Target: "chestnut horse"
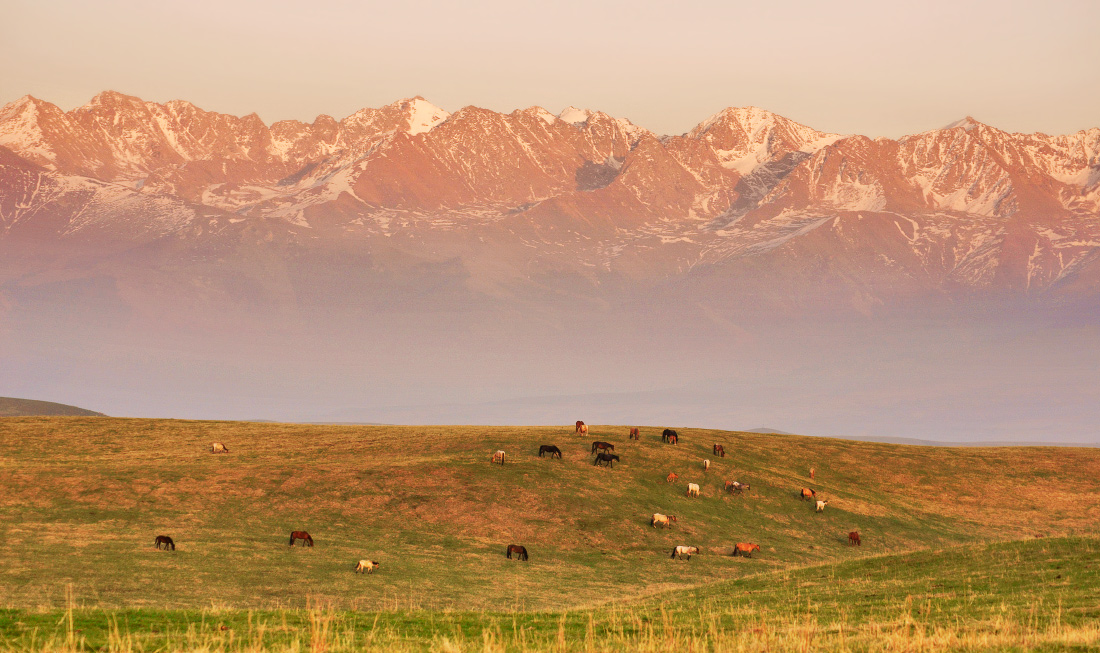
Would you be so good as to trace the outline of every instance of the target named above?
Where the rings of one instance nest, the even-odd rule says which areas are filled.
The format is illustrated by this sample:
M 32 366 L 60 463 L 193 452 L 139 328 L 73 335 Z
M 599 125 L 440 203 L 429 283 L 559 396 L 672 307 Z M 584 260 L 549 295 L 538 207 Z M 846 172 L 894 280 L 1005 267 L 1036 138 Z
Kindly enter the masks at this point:
M 175 550 L 174 542 L 171 537 L 163 535 L 158 535 L 155 539 L 155 547 L 160 549 L 162 544 L 165 550 Z
M 807 488 L 803 488 L 800 492 L 800 498 L 803 500 L 807 500 L 816 499 L 816 491 L 812 489 Z
M 524 546 L 509 544 L 506 551 L 506 556 L 508 559 L 512 559 L 512 554 L 515 553 L 518 559 L 524 561 L 528 561 L 528 552 Z
M 713 454 L 721 457 L 725 457 L 725 451 L 723 446 L 719 444 L 713 444 Z
M 294 531 L 290 534 L 290 538 L 288 546 L 293 546 L 296 540 L 303 540 L 303 545 L 314 546 L 314 541 L 307 531 Z
M 591 453 L 596 453 L 597 450 L 608 451 L 614 451 L 614 445 L 610 443 L 601 441 L 593 441 L 592 446 Z
M 579 433 L 582 431 L 582 427 L 586 424 L 582 421 L 578 420 L 576 423 L 576 428 L 575 433 Z
M 639 429 L 638 427 L 630 427 L 629 432 L 628 439 L 640 440 Z
M 751 543 L 737 543 L 733 553 L 734 556 L 740 555 L 744 557 L 751 558 L 752 551 L 759 551 L 760 549 L 759 545 Z
M 859 532 L 853 531 L 848 534 L 849 545 L 861 546 L 861 540 Z

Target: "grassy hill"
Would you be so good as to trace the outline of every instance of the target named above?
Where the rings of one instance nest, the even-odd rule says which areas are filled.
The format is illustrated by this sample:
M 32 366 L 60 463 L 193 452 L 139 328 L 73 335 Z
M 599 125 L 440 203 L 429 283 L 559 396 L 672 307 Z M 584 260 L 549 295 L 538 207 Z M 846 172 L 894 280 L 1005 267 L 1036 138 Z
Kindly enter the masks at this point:
M 594 426 L 588 439 L 573 434 L 573 427 L 414 427 L 310 425 L 98 418 L 7 418 L 0 421 L 0 544 L 0 604 L 19 609 L 58 609 L 70 584 L 80 605 L 107 607 L 277 609 L 322 604 L 338 609 L 573 610 L 772 571 L 986 541 L 1062 535 L 1094 535 L 1100 520 L 1100 450 L 1060 448 L 978 449 L 922 448 L 793 436 L 681 429 L 679 446 L 662 444 L 658 428 L 643 428 L 641 442 L 627 441 L 625 427 Z M 589 443 L 597 439 L 614 442 L 623 461 L 612 469 L 592 467 Z M 739 540 L 759 543 L 763 550 L 750 560 L 720 555 Z M 831 502 L 821 515 L 794 495 L 805 485 Z M 669 550 L 676 544 L 699 545 L 704 553 L 688 561 L 669 560 Z M 380 573 L 366 579 L 350 572 L 360 558 L 381 560 Z M 504 559 L 508 543 L 525 544 L 532 554 L 528 564 Z M 680 521 L 668 531 L 649 527 L 652 512 L 676 514 Z M 287 547 L 290 530 L 309 530 L 317 547 Z M 723 480 L 748 482 L 753 489 L 739 498 L 722 493 Z M 564 450 L 564 460 L 538 459 L 537 448 L 547 442 Z M 156 534 L 172 535 L 179 549 L 168 553 L 152 548 Z M 506 466 L 490 466 L 489 455 L 498 448 L 510 452 Z M 222 456 L 209 453 L 211 441 L 225 442 L 232 452 Z M 846 546 L 849 530 L 862 532 L 863 547 Z M 710 454 L 712 442 L 723 443 L 729 455 L 718 460 Z M 700 499 L 684 496 L 688 481 L 702 485 Z M 664 482 L 670 470 L 682 474 L 676 485 Z M 714 461 L 709 473 L 702 472 L 703 457 Z M 806 478 L 811 465 L 818 471 L 815 483 Z
M 0 397 L 0 417 L 33 416 L 104 416 L 101 413 L 63 404 L 44 401 L 4 397 Z

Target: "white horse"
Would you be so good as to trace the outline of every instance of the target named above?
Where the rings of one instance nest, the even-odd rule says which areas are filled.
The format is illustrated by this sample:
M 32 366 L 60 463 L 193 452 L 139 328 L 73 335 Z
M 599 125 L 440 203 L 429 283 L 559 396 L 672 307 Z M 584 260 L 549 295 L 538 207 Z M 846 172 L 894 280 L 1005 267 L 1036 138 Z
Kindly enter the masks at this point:
M 355 573 L 373 573 L 373 570 L 378 567 L 380 563 L 369 560 L 360 560 L 355 569 Z
M 676 546 L 672 551 L 669 559 L 678 557 L 681 559 L 686 556 L 690 560 L 692 554 L 699 554 L 699 547 L 693 546 Z

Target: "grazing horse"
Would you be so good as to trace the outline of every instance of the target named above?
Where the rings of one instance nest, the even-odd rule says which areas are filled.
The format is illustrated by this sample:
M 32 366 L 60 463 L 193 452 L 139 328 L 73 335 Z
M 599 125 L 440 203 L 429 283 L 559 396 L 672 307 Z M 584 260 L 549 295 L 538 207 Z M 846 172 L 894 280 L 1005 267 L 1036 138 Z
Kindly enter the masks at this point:
M 700 485 L 693 483 L 687 483 L 687 496 L 692 497 L 692 496 L 697 497 L 700 495 Z
M 560 459 L 562 457 L 562 453 L 560 449 L 553 445 L 540 445 L 538 456 L 542 458 L 544 453 L 549 453 L 552 459 L 555 455 Z
M 293 531 L 290 535 L 288 546 L 293 546 L 296 540 L 303 540 L 303 545 L 314 546 L 314 541 L 307 531 Z
M 676 444 L 678 439 L 678 435 L 676 431 L 671 429 L 665 428 L 662 433 L 662 437 L 663 441 L 674 444 Z
M 628 439 L 640 440 L 639 427 L 630 427 L 629 432 Z
M 518 559 L 524 561 L 528 561 L 528 552 L 524 546 L 511 544 L 507 546 L 506 555 L 507 559 L 512 559 L 512 554 L 515 553 Z
M 600 452 L 596 457 L 593 464 L 601 467 L 603 463 L 607 463 L 612 469 L 614 462 L 620 460 L 619 455 L 604 453 Z
M 374 569 L 380 566 L 380 563 L 369 560 L 360 560 L 355 568 L 355 573 L 373 573 Z
M 588 435 L 589 431 L 589 429 L 588 425 L 582 424 L 580 427 L 579 433 L 583 436 L 584 436 Z
M 803 500 L 816 500 L 816 492 L 812 489 L 806 488 L 802 488 L 800 494 L 800 498 Z
M 829 502 L 822 500 L 816 500 L 816 512 L 823 512 L 825 507 Z
M 224 444 L 219 442 L 214 442 L 216 443 L 212 443 L 211 450 L 212 448 L 212 453 L 229 453 L 228 448 Z
M 679 476 L 679 474 L 675 473 L 669 473 L 667 477 L 666 478 L 666 482 L 668 483 L 672 483 L 678 480 Z
M 853 531 L 848 534 L 849 545 L 861 546 L 861 540 L 859 532 Z
M 737 543 L 734 549 L 733 556 L 740 555 L 747 558 L 751 558 L 751 554 L 754 550 L 759 551 L 760 549 L 759 545 L 751 543 Z
M 676 546 L 672 551 L 669 559 L 678 557 L 682 560 L 685 555 L 690 560 L 692 554 L 699 554 L 700 550 L 698 546 Z
M 726 490 L 732 494 L 742 494 L 744 490 L 749 490 L 750 486 L 746 484 L 743 484 L 737 481 L 727 481 L 724 486 L 725 490 Z
M 596 453 L 597 450 L 610 451 L 614 451 L 615 448 L 613 444 L 607 442 L 599 441 L 593 441 L 592 446 L 591 453 Z
M 155 548 L 160 549 L 162 544 L 165 550 L 175 550 L 174 542 L 171 537 L 163 535 L 158 535 L 155 539 Z
M 811 480 L 815 480 L 815 471 L 813 467 L 812 466 L 809 470 L 809 476 Z
M 708 459 L 704 459 L 703 464 L 704 472 L 708 472 L 710 465 L 711 467 L 711 461 Z
M 580 433 L 585 425 L 586 424 L 582 421 L 578 420 L 576 423 L 576 433 Z
M 678 519 L 673 515 L 664 515 L 656 512 L 652 517 L 651 525 L 655 528 L 659 525 L 666 527 L 670 526 L 670 522 L 674 523 Z
M 721 457 L 725 457 L 725 451 L 723 446 L 719 444 L 713 444 L 713 454 Z
M 506 452 L 502 450 L 497 450 L 492 456 L 491 463 L 498 463 L 503 466 L 505 464 L 506 456 Z

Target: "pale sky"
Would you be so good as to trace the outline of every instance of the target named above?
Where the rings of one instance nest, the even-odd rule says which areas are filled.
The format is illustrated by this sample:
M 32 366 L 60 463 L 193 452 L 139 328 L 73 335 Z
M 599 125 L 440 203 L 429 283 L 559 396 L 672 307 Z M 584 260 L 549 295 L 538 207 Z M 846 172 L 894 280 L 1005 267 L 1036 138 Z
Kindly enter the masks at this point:
M 311 121 L 321 113 L 341 118 L 357 110 L 420 94 L 450 112 L 471 104 L 503 112 L 538 104 L 556 113 L 569 104 L 602 110 L 660 133 L 682 133 L 725 106 L 756 105 L 825 131 L 892 137 L 937 128 L 966 115 L 1010 131 L 1065 133 L 1100 125 L 1100 2 L 1093 0 L 920 1 L 846 0 L 735 1 L 731 0 L 626 1 L 560 0 L 546 4 L 497 0 L 394 2 L 251 0 L 193 0 L 175 3 L 125 0 L 0 0 L 0 105 L 28 93 L 71 110 L 107 88 L 158 102 L 184 98 L 205 109 L 240 115 L 256 112 L 267 122 L 291 118 Z

